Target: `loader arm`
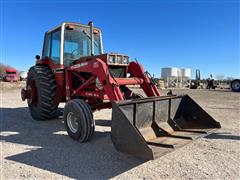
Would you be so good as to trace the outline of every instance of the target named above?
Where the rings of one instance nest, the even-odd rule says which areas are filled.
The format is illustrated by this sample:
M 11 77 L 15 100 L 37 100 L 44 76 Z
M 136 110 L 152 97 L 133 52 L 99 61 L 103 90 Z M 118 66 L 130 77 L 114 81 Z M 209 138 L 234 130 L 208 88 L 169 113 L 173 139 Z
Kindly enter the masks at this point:
M 127 72 L 131 76 L 128 78 L 114 78 L 109 71 L 107 64 L 99 58 L 89 61 L 76 64 L 65 69 L 66 87 L 66 99 L 68 100 L 73 99 L 75 95 L 82 96 L 89 98 L 95 97 L 100 98 L 104 98 L 105 94 L 111 102 L 120 101 L 124 100 L 124 92 L 121 91 L 120 86 L 123 85 L 139 85 L 144 91 L 148 97 L 155 96 L 161 96 L 155 84 L 151 82 L 148 76 L 144 73 L 144 69 L 139 63 L 135 62 L 131 62 L 128 67 Z M 73 74 L 81 78 L 83 78 L 76 72 L 87 73 L 92 75 L 88 80 L 84 79 L 84 83 L 75 90 L 73 90 L 72 85 L 71 79 Z M 90 90 L 86 90 L 86 88 L 89 88 L 89 85 L 94 82 L 98 78 L 99 82 L 103 85 L 103 90 L 96 91 Z
M 148 97 L 155 96 L 160 96 L 160 94 L 156 86 L 150 79 L 145 72 L 143 66 L 141 65 L 137 62 L 130 62 L 129 66 L 128 67 L 128 72 L 131 76 L 132 77 L 137 77 L 142 79 L 143 81 L 144 82 L 140 84 L 140 86 Z

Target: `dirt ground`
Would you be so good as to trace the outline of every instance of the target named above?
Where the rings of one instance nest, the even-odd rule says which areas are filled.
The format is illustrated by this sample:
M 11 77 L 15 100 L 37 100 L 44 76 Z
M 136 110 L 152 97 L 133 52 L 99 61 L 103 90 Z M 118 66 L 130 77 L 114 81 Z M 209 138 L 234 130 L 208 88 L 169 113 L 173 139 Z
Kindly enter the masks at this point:
M 81 144 L 70 139 L 64 129 L 63 121 L 61 118 L 48 121 L 33 121 L 29 113 L 26 102 L 22 102 L 20 98 L 20 91 L 21 83 L 16 86 L 3 83 L 1 83 L 0 97 L 1 101 L 0 108 L 0 149 L 1 179 L 66 179 L 70 178 L 77 179 L 107 179 L 111 178 L 122 179 L 240 179 L 240 93 L 234 93 L 229 90 L 217 90 L 213 91 L 203 90 L 174 90 L 173 92 L 179 94 L 188 94 L 193 98 L 212 116 L 221 123 L 222 128 L 204 138 L 199 139 L 187 145 L 153 161 L 144 162 L 131 156 L 117 152 L 114 148 L 110 138 L 110 128 L 111 110 L 103 110 L 94 113 L 96 124 L 96 130 L 93 139 L 87 143 Z M 166 94 L 166 89 L 162 94 Z

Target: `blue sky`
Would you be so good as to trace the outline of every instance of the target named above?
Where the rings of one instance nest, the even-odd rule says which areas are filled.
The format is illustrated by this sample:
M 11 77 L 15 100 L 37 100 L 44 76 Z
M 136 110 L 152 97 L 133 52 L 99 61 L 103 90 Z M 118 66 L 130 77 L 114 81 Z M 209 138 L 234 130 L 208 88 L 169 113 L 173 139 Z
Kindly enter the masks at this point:
M 181 1 L 156 1 L 152 0 L 146 1 L 141 0 L 131 1 L 87 1 L 60 1 L 37 1 L 21 1 L 1 0 L 1 9 L 0 42 L 1 50 L 0 59 L 2 63 L 8 64 L 21 70 L 28 70 L 30 66 L 34 65 L 36 53 L 41 55 L 44 32 L 53 27 L 58 25 L 64 21 L 80 22 L 85 24 L 92 20 L 96 26 L 102 29 L 103 35 L 104 52 L 117 52 L 127 54 L 133 59 L 138 58 L 136 59 L 144 65 L 145 69 L 159 77 L 161 68 L 169 66 L 172 67 L 187 67 L 191 68 L 194 74 L 195 69 L 200 69 L 203 77 L 208 77 L 211 72 L 214 76 L 221 75 L 236 77 L 240 77 L 239 19 L 239 1 L 225 0 L 219 1 L 213 0 L 191 1 L 187 0 Z

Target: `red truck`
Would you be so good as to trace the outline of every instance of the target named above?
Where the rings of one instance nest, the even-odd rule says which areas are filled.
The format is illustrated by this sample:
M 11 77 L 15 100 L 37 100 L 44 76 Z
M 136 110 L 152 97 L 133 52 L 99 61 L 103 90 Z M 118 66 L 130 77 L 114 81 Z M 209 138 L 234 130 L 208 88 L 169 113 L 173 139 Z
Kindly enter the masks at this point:
M 6 72 L 4 80 L 7 82 L 17 82 L 19 78 L 18 75 L 17 70 L 12 68 L 7 68 L 5 72 Z

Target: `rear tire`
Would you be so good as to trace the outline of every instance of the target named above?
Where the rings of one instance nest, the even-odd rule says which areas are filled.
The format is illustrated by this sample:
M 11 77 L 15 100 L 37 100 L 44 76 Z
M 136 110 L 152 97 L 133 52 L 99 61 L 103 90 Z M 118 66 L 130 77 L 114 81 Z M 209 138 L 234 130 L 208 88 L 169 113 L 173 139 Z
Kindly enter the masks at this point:
M 232 81 L 231 84 L 231 89 L 235 92 L 240 92 L 240 79 L 236 79 Z
M 73 99 L 75 100 L 70 100 L 65 106 L 63 115 L 65 127 L 68 134 L 71 138 L 78 141 L 82 143 L 90 140 L 93 134 L 95 127 L 93 116 L 90 106 L 84 101 L 80 99 Z
M 27 88 L 31 88 L 32 96 L 31 94 L 31 99 L 28 99 L 28 104 L 31 116 L 36 120 L 48 120 L 57 117 L 58 112 L 57 114 L 58 105 L 54 104 L 54 98 L 56 94 L 56 85 L 55 78 L 50 68 L 43 66 L 35 66 L 31 67 L 28 73 L 27 82 Z

